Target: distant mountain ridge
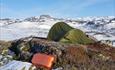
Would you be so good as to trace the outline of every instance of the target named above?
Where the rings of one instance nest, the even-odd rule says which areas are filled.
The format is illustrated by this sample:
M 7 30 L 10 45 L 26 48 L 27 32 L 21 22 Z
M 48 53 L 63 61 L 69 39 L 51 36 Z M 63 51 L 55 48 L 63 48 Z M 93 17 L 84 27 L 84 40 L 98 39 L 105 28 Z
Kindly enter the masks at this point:
M 18 39 L 24 37 L 31 36 L 31 35 L 40 37 L 44 37 L 46 38 L 50 28 L 57 22 L 61 22 L 59 21 L 65 22 L 71 26 L 75 28 L 80 29 L 86 33 L 87 34 L 93 36 L 98 40 L 100 41 L 101 40 L 106 40 L 104 41 L 108 40 L 115 44 L 115 16 L 98 17 L 87 17 L 72 19 L 55 18 L 48 15 L 42 15 L 38 17 L 31 17 L 23 19 L 10 19 L 8 18 L 4 19 L 0 19 L 0 30 L 1 28 L 0 35 L 0 40 L 13 40 Z

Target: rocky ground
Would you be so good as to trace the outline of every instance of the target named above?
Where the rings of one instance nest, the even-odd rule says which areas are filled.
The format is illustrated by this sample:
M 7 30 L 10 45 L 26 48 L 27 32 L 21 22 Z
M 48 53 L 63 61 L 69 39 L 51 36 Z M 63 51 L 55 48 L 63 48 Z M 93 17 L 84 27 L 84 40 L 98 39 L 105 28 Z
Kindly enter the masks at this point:
M 33 37 L 25 37 L 27 38 L 22 38 L 17 40 L 11 41 L 6 41 L 8 42 L 2 41 L 0 41 L 0 70 L 17 70 L 19 68 L 23 70 L 46 70 L 43 68 L 36 68 L 36 67 L 32 65 L 31 61 L 32 57 L 35 53 L 44 53 L 46 54 L 55 56 L 56 59 L 54 63 L 53 62 L 52 70 L 115 70 L 115 47 L 114 47 L 98 42 L 91 44 L 87 45 L 71 44 L 66 44 L 57 42 L 49 41 L 43 38 Z M 17 66 L 14 65 L 18 64 L 17 65 Z M 26 64 L 27 62 L 27 66 Z

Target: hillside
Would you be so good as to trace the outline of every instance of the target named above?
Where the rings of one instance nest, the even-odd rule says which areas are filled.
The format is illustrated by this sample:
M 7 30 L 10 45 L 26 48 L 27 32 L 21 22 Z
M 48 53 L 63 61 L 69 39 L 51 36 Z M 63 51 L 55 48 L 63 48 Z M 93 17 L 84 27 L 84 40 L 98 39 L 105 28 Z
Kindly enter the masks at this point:
M 44 53 L 46 54 L 55 56 L 56 58 L 55 62 L 53 64 L 52 70 L 114 70 L 115 68 L 115 48 L 104 44 L 98 43 L 96 43 L 88 45 L 69 44 L 60 43 L 46 40 L 47 39 L 42 39 L 35 37 L 28 37 L 24 38 L 21 38 L 23 39 L 8 42 L 4 42 L 5 44 L 2 43 L 0 49 L 3 50 L 1 54 L 3 54 L 4 51 L 7 50 L 8 47 L 14 49 L 14 51 L 12 51 L 12 53 L 16 53 L 17 51 L 17 55 L 22 55 L 18 57 L 14 57 L 15 54 L 13 54 L 11 55 L 11 51 L 9 56 L 8 54 L 10 53 L 5 53 L 4 55 L 0 55 L 3 58 L 0 58 L 0 62 L 4 64 L 0 64 L 3 65 L 5 65 L 0 67 L 0 70 L 5 69 L 3 70 L 11 69 L 15 70 L 16 69 L 20 70 L 21 69 L 23 70 L 25 66 L 25 70 L 30 70 L 28 69 L 36 70 L 35 66 L 31 65 L 31 62 L 30 62 L 32 58 L 30 57 L 34 54 L 33 53 L 41 52 L 39 53 Z M 38 46 L 36 47 L 34 46 L 30 48 L 28 47 L 32 45 L 34 45 Z M 25 49 L 28 49 L 32 51 L 28 51 Z M 32 48 L 37 48 L 33 50 L 32 49 Z M 42 48 L 41 50 L 39 49 Z M 15 59 L 16 61 L 13 60 Z M 16 66 L 14 65 L 17 64 Z M 20 69 L 17 68 L 19 67 Z M 30 43 L 31 45 L 29 45 Z M 16 48 L 17 46 L 17 50 Z M 19 53 L 18 51 L 19 49 Z M 38 68 L 37 70 L 39 70 Z M 21 49 L 22 48 L 24 49 Z
M 11 18 L 0 19 L 0 70 L 47 70 L 48 66 L 52 70 L 115 70 L 115 16 L 99 17 L 90 17 L 71 19 L 55 18 L 48 15 L 42 15 L 39 17 L 33 17 L 22 19 L 9 19 Z M 35 57 L 36 54 L 37 56 Z
M 39 17 L 32 17 L 19 20 L 21 19 L 0 19 L 0 30 L 1 28 L 0 36 L 0 40 L 9 40 L 7 41 L 12 40 L 19 39 L 23 37 L 31 36 L 31 35 L 33 36 L 44 37 L 46 38 L 50 28 L 57 22 L 61 22 L 61 21 L 65 22 L 71 26 L 75 28 L 80 29 L 89 35 L 93 36 L 94 37 L 99 41 L 104 41 L 104 42 L 108 40 L 110 41 L 112 45 L 115 45 L 115 18 L 114 16 L 100 17 L 86 17 L 82 18 L 70 19 L 64 19 L 54 18 L 48 15 L 42 15 Z

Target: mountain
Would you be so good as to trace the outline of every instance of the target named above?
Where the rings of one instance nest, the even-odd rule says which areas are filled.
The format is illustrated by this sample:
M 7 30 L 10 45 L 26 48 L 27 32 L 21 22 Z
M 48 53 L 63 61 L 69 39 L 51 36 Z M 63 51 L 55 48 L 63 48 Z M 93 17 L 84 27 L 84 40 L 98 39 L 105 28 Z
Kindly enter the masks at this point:
M 0 19 L 0 40 L 12 40 L 19 39 L 23 37 L 34 36 L 40 37 L 44 37 L 46 38 L 50 28 L 57 22 L 61 22 L 61 21 L 65 22 L 71 26 L 75 28 L 80 29 L 85 32 L 85 33 L 94 37 L 98 40 L 104 42 L 108 42 L 112 44 L 114 47 L 115 45 L 115 16 L 98 17 L 89 17 L 77 18 L 73 20 L 74 19 L 65 19 L 55 18 L 48 15 L 42 15 L 38 17 L 32 17 L 26 18 L 22 20 L 18 19 L 11 19 L 7 18 L 5 19 Z

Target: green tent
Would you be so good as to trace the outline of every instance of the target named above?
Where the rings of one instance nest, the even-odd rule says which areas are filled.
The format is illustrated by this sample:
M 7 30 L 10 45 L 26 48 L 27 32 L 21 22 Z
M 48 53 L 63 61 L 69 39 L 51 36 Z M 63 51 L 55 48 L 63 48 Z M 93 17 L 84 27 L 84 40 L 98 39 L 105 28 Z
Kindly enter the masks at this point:
M 87 44 L 92 43 L 95 41 L 87 37 L 85 33 L 82 31 L 81 30 L 70 27 L 69 25 L 63 22 L 59 22 L 55 24 L 54 24 L 52 28 L 51 28 L 47 37 L 48 39 L 49 40 L 61 42 L 68 43 L 72 43 L 76 44 L 74 43 L 83 44 Z
M 54 25 L 52 27 L 49 32 L 48 37 L 47 35 L 48 40 L 58 41 L 62 38 L 63 38 L 66 33 L 72 29 L 74 29 L 65 23 L 63 22 L 59 22 Z

